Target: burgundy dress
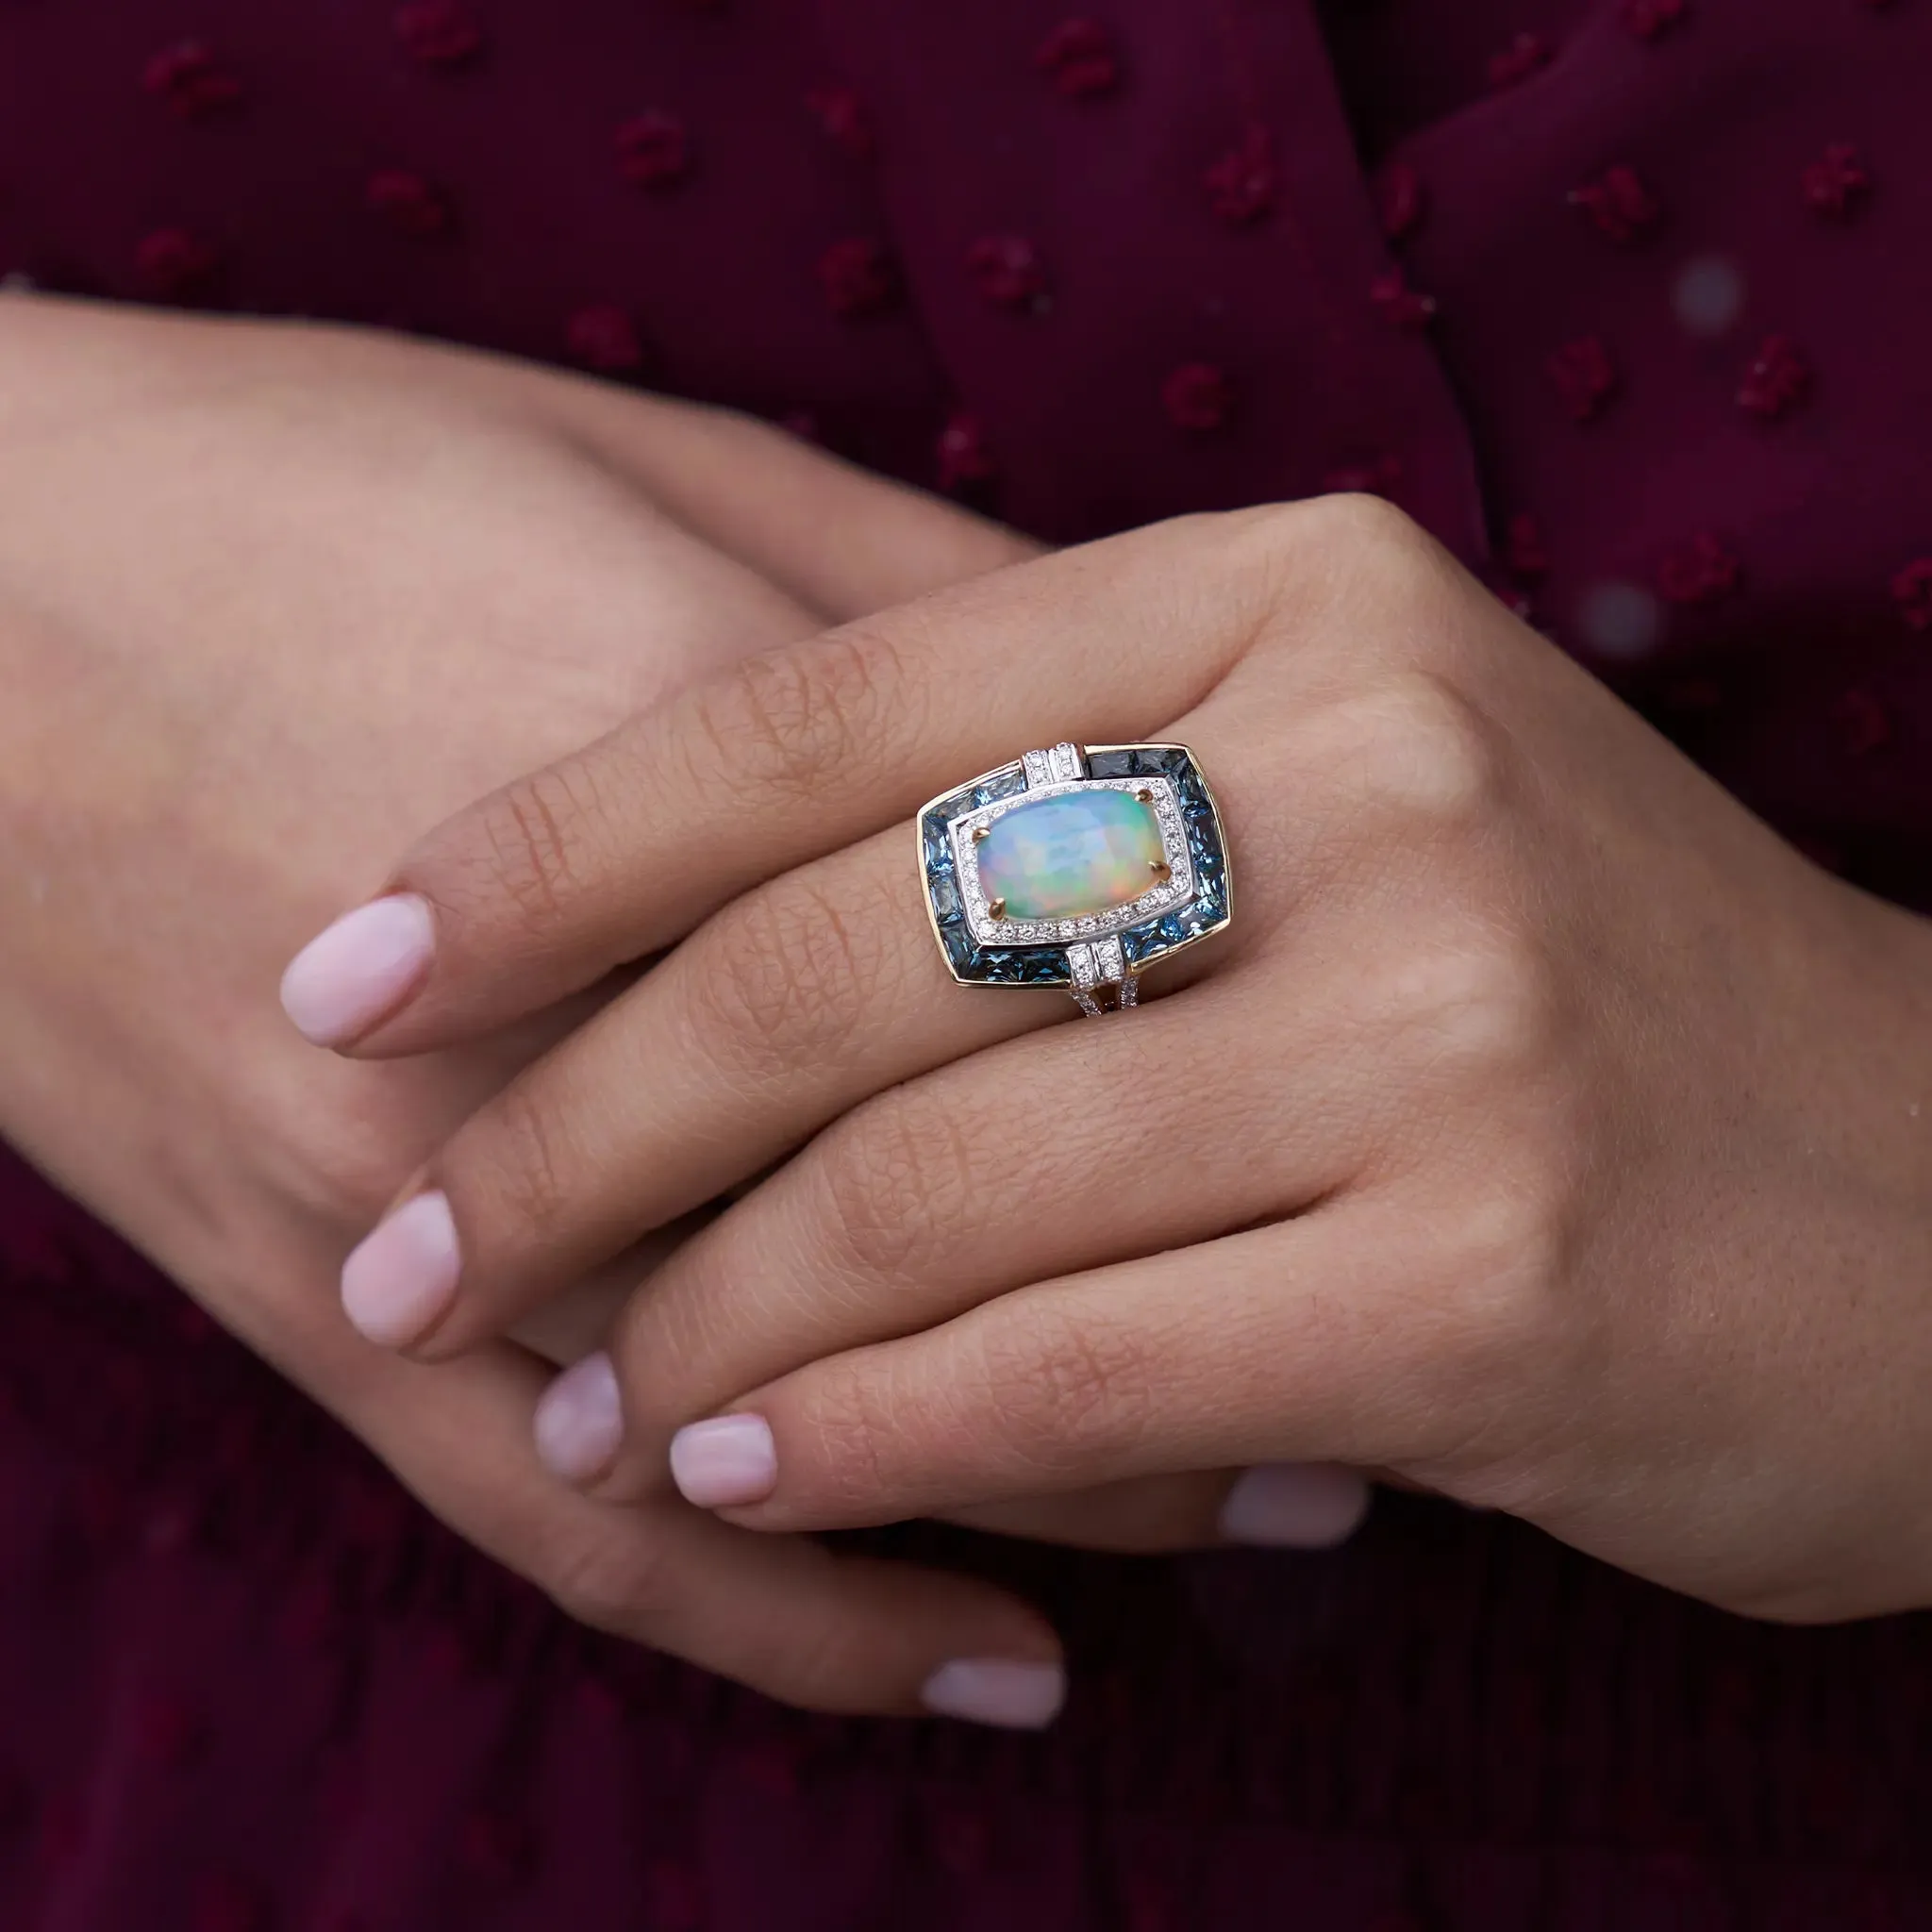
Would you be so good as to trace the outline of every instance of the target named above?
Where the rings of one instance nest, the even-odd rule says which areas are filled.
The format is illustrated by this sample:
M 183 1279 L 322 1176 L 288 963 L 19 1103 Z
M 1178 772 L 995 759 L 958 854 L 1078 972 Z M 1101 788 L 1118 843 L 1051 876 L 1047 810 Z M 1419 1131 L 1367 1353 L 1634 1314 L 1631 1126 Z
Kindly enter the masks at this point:
M 1869 887 L 1932 907 L 1932 0 L 0 0 L 0 274 L 136 300 L 357 319 L 493 345 L 790 419 L 836 448 L 1065 540 L 1194 508 L 1365 486 L 1401 502 L 1792 838 Z M 74 1208 L 0 1155 L 0 1924 L 8 1932 L 1114 1932 L 1907 1928 L 1932 1924 L 1932 1629 L 1916 1617 L 1812 1633 L 1752 1626 L 1630 1582 L 1513 1524 L 1394 1499 L 1338 1555 L 1016 1559 L 1062 1619 L 1077 1666 L 1069 1715 L 1044 1739 L 806 1718 L 577 1627 L 425 1517 L 355 1444 Z

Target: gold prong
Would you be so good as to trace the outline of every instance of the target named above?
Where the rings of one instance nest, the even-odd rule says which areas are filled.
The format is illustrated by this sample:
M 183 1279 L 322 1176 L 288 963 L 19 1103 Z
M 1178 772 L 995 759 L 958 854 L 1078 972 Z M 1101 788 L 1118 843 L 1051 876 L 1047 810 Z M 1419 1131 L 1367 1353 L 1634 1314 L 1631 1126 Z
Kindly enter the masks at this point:
M 1150 868 L 1157 880 L 1164 881 L 1172 877 L 1172 866 L 1164 859 L 1150 860 Z
M 974 842 L 977 843 L 986 840 L 990 835 L 990 827 L 982 824 L 974 827 L 971 835 Z
M 1154 802 L 1155 794 L 1151 788 L 1141 787 L 1135 791 L 1135 797 L 1143 804 Z
M 994 920 L 1005 918 L 1007 903 L 1003 897 L 993 899 L 988 903 L 988 915 Z

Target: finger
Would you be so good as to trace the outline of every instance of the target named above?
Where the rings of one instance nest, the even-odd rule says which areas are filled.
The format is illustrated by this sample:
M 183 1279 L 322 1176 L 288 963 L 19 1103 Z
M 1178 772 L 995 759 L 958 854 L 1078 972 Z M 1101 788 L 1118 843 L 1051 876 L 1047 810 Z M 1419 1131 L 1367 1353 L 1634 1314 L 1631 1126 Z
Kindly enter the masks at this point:
M 1267 616 L 1278 569 L 1249 557 L 1274 511 L 1169 525 L 997 573 L 874 619 L 761 655 L 639 716 L 584 751 L 492 794 L 421 841 L 378 898 L 341 920 L 292 963 L 284 990 L 292 1016 L 324 1043 L 371 1054 L 414 1052 L 487 1029 L 681 937 L 721 904 L 755 884 L 908 818 L 937 782 L 964 779 L 1077 726 L 1088 740 L 1132 739 L 1193 707 L 1248 645 Z M 1183 585 L 1206 609 L 1177 608 Z
M 883 835 L 760 888 L 724 908 L 616 1002 L 531 1066 L 465 1122 L 413 1181 L 408 1196 L 359 1246 L 343 1272 L 344 1306 L 368 1338 L 438 1360 L 525 1320 L 629 1241 L 763 1170 L 867 1095 L 999 1041 L 1076 1015 L 1065 996 L 959 997 L 938 958 L 903 836 Z
M 1310 1550 L 1332 1548 L 1351 1537 L 1368 1513 L 1371 1487 L 1361 1474 L 1328 1464 L 1262 1464 L 1246 1472 L 1189 1474 L 1131 1479 L 1069 1494 L 1030 1497 L 956 1509 L 947 1519 L 965 1527 L 1066 1546 L 1124 1554 L 1153 1554 L 1235 1545 Z
M 1356 1103 L 1362 1046 L 1331 1007 L 1294 1016 L 1283 1043 L 1282 1062 L 1295 1067 L 1303 1105 L 1277 1128 L 1279 1075 L 1243 1050 L 1255 1012 L 1271 1007 L 1259 971 L 1236 967 L 1141 1008 L 1129 1023 L 1071 1026 L 1002 1045 L 882 1093 L 853 1112 L 677 1252 L 621 1314 L 599 1363 L 559 1379 L 539 1414 L 542 1454 L 558 1475 L 620 1500 L 661 1491 L 670 1439 L 678 1426 L 818 1358 L 935 1327 L 981 1303 L 1040 1279 L 1195 1243 L 1299 1211 L 1335 1191 L 1358 1165 L 1371 1115 Z M 711 1504 L 737 1476 L 727 1455 L 724 1474 L 706 1476 L 689 1455 L 677 1474 L 694 1500 Z M 622 1394 L 614 1407 L 604 1396 L 611 1376 Z
M 1062 1680 L 1058 1641 L 1037 1611 L 979 1581 L 869 1558 L 837 1556 L 808 1540 L 755 1537 L 675 1503 L 640 1510 L 605 1507 L 558 1487 L 529 1454 L 531 1411 L 545 1376 L 540 1367 L 506 1344 L 434 1370 L 378 1357 L 358 1379 L 353 1425 L 423 1502 L 459 1533 L 537 1584 L 579 1621 L 679 1656 L 791 1703 L 829 1711 L 908 1715 L 936 1708 L 990 1722 L 1041 1724 L 1057 1709 Z
M 630 990 L 469 1118 L 412 1184 L 409 1199 L 369 1236 L 343 1271 L 344 1302 L 370 1339 L 440 1359 L 523 1320 L 632 1239 L 761 1171 L 862 1099 L 990 1045 L 1074 1016 L 1063 995 L 960 997 L 938 957 L 902 831 L 879 836 L 758 888 L 722 910 Z M 1177 960 L 1168 987 L 1183 986 L 1201 969 L 1198 955 Z
M 832 622 L 848 621 L 1042 553 L 1041 545 L 952 503 L 859 468 L 800 437 L 738 413 L 545 372 L 532 372 L 550 415 L 635 481 L 657 508 L 708 544 L 742 563 Z
M 729 1412 L 679 1432 L 672 1462 L 706 1472 L 701 1494 L 735 1521 L 762 1529 L 841 1526 L 945 1513 L 988 1502 L 1062 1493 L 1129 1478 L 1269 1461 L 1337 1461 L 1351 1467 L 1407 1466 L 1441 1457 L 1483 1431 L 1486 1381 L 1474 1372 L 1456 1317 L 1469 1296 L 1492 1299 L 1508 1280 L 1502 1258 L 1444 1254 L 1424 1238 L 1391 1247 L 1387 1212 L 1346 1200 L 1291 1222 L 1025 1289 L 979 1307 L 935 1329 L 816 1361 L 731 1404 Z

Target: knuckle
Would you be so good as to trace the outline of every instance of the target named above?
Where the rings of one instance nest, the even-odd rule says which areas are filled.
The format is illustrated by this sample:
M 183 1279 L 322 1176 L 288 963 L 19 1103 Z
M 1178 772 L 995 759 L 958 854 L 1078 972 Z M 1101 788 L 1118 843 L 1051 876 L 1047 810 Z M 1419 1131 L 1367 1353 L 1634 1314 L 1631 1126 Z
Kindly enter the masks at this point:
M 1372 556 L 1385 570 L 1392 556 L 1423 556 L 1431 541 L 1414 521 L 1386 499 L 1367 491 L 1336 491 L 1317 497 L 1254 506 L 1231 512 L 1197 513 L 1203 531 L 1219 526 L 1241 554 L 1248 555 L 1263 567 L 1280 566 L 1304 578 L 1317 566 L 1331 572 L 1339 559 L 1353 571 L 1364 558 Z
M 1310 527 L 1320 541 L 1348 552 L 1397 550 L 1420 555 L 1430 541 L 1415 521 L 1386 498 L 1366 491 L 1343 491 L 1328 493 L 1306 505 Z
M 602 1526 L 589 1529 L 575 1524 L 542 1551 L 531 1578 L 569 1618 L 597 1630 L 633 1637 L 642 1635 L 663 1615 L 671 1601 L 674 1583 L 660 1552 L 639 1537 Z
M 993 1325 L 981 1344 L 977 1378 L 985 1391 L 986 1425 L 1004 1459 L 1033 1475 L 1077 1477 L 1090 1468 L 1096 1452 L 1129 1453 L 1150 1412 L 1157 1365 L 1150 1338 L 1119 1324 L 1098 1324 L 1079 1312 L 1039 1306 Z
M 945 1106 L 922 1096 L 917 1088 L 899 1088 L 874 1098 L 830 1143 L 819 1172 L 830 1247 L 858 1280 L 924 1276 L 974 1223 L 977 1189 L 970 1126 Z
M 569 1205 L 568 1155 L 558 1116 L 531 1083 L 521 1079 L 504 1090 L 479 1117 L 455 1140 L 441 1163 L 445 1184 L 453 1187 L 459 1177 L 467 1183 L 461 1191 L 474 1202 L 482 1181 L 500 1225 L 520 1230 L 535 1244 L 565 1220 Z
M 573 898 L 583 873 L 583 849 L 600 810 L 591 765 L 587 759 L 574 758 L 518 779 L 489 797 L 479 808 L 479 832 L 486 883 L 495 897 L 507 903 L 534 929 L 548 924 Z
M 249 1141 L 259 1159 L 274 1173 L 277 1196 L 327 1224 L 363 1229 L 374 1225 L 434 1144 L 430 1132 L 410 1132 L 375 1108 L 352 1106 L 303 1109 L 295 1116 L 279 1102 L 249 1108 Z
M 887 1489 L 886 1444 L 897 1432 L 890 1378 L 862 1363 L 827 1363 L 819 1373 L 810 1401 L 810 1419 L 818 1466 L 822 1469 L 826 1501 L 841 1510 L 861 1515 Z
M 693 718 L 698 734 L 729 783 L 796 800 L 811 798 L 840 771 L 850 766 L 903 683 L 897 647 L 883 632 L 849 625 L 799 646 L 770 652 L 743 660 L 693 694 Z
M 1533 945 L 1511 933 L 1460 934 L 1391 963 L 1380 997 L 1397 1033 L 1429 1086 L 1491 1091 L 1533 1078 L 1551 1058 L 1558 1024 L 1557 997 L 1547 963 Z
M 1428 1359 L 1431 1381 L 1445 1397 L 1444 1421 L 1474 1414 L 1513 1415 L 1522 1407 L 1515 1398 L 1528 1377 L 1544 1387 L 1564 1373 L 1554 1352 L 1566 1330 L 1560 1290 L 1570 1241 L 1560 1202 L 1529 1181 L 1478 1192 L 1442 1219 L 1424 1277 L 1426 1299 L 1435 1314 L 1417 1338 Z
M 1334 707 L 1324 722 L 1329 766 L 1343 774 L 1350 786 L 1382 806 L 1448 831 L 1469 831 L 1492 821 L 1502 805 L 1507 780 L 1507 743 L 1493 724 L 1442 679 L 1413 670 Z
M 746 898 L 715 928 L 698 983 L 698 997 L 708 1009 L 707 1033 L 714 1048 L 748 1057 L 762 1071 L 774 1059 L 834 1058 L 858 1028 L 871 999 L 872 958 L 863 936 L 870 928 L 828 892 L 804 876 L 786 878 Z

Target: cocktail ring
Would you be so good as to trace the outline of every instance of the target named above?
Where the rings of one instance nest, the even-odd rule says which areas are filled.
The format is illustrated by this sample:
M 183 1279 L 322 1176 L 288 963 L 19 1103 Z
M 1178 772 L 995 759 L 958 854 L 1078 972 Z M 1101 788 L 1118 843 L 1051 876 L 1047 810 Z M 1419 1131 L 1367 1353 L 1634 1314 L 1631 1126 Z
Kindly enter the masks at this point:
M 1215 802 L 1192 753 L 1183 745 L 1156 743 L 1085 747 L 1064 741 L 992 770 L 928 803 L 918 817 L 920 860 L 933 928 L 954 979 L 965 984 L 1063 988 L 1090 1016 L 1136 1006 L 1138 975 L 1153 961 L 1222 930 L 1230 919 L 1229 875 L 1224 838 Z

